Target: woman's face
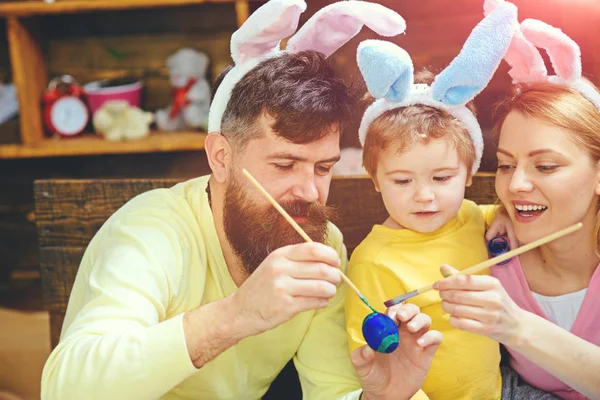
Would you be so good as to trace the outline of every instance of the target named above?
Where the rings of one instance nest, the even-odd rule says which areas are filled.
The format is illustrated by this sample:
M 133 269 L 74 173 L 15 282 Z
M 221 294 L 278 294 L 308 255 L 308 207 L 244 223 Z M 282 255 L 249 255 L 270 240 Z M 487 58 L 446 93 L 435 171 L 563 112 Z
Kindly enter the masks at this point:
M 563 129 L 513 111 L 507 117 L 501 129 L 497 154 L 498 160 L 498 169 L 495 184 L 497 194 L 506 208 L 513 223 L 517 237 L 521 243 L 528 243 L 580 221 L 593 228 L 600 188 L 600 175 L 596 162 L 572 140 L 572 133 Z

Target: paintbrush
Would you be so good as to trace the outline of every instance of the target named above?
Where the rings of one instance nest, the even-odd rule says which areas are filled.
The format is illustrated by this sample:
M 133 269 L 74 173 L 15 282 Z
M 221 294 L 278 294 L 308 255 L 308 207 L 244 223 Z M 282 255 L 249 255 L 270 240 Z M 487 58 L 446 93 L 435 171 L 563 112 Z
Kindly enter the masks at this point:
M 473 274 L 528 251 L 573 232 L 579 229 L 584 225 L 580 222 L 558 231 L 520 247 L 475 265 L 450 276 Z M 431 284 L 423 287 L 393 298 L 384 302 L 386 308 L 403 302 L 420 294 L 433 290 L 433 284 Z
M 241 170 L 245 176 L 264 196 L 286 220 L 306 242 L 313 242 L 313 241 L 296 222 L 266 190 L 262 186 L 246 169 Z M 373 312 L 377 313 L 378 311 L 373 308 L 367 300 L 349 278 L 340 270 L 341 277 L 344 281 Z

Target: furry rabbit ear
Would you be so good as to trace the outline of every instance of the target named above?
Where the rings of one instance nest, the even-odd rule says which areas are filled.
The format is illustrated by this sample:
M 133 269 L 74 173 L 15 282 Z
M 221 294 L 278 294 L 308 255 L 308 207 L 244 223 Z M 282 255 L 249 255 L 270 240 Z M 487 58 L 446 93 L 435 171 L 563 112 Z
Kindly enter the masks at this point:
M 526 39 L 538 48 L 543 48 L 548 54 L 556 74 L 566 81 L 574 81 L 582 77 L 582 73 L 581 54 L 580 47 L 567 35 L 559 29 L 539 20 L 531 19 L 525 19 L 521 25 L 521 32 Z
M 366 40 L 359 44 L 357 52 L 357 59 L 359 68 L 371 95 L 376 98 L 385 98 L 391 101 L 400 102 L 407 98 L 413 83 L 414 67 L 410 56 L 406 51 L 393 43 L 379 40 Z
M 432 95 L 434 99 L 450 106 L 464 105 L 473 98 L 486 87 L 498 67 L 508 48 L 518 25 L 517 18 L 517 9 L 513 4 L 506 2 L 501 3 L 474 28 L 457 57 L 435 79 L 432 85 Z
M 397 13 L 379 4 L 361 1 L 341 1 L 325 7 L 319 11 L 305 23 L 302 27 L 288 42 L 286 49 L 290 51 L 315 50 L 329 56 L 356 35 L 361 29 L 365 25 L 380 35 L 390 37 L 403 33 L 406 28 L 406 24 L 403 18 Z
M 262 56 L 266 56 L 272 53 L 279 51 L 279 44 L 281 40 L 293 34 L 296 30 L 298 25 L 300 14 L 306 10 L 306 4 L 304 0 L 271 0 L 263 6 L 256 10 L 245 22 L 231 37 L 231 52 L 232 58 L 236 64 L 241 64 L 249 60 Z
M 547 80 L 547 70 L 541 55 L 534 45 L 527 41 L 519 29 L 517 30 L 505 55 L 504 59 L 511 67 L 509 73 L 514 83 L 525 82 L 540 82 Z M 484 0 L 484 15 L 488 15 L 500 4 L 504 3 L 506 0 Z

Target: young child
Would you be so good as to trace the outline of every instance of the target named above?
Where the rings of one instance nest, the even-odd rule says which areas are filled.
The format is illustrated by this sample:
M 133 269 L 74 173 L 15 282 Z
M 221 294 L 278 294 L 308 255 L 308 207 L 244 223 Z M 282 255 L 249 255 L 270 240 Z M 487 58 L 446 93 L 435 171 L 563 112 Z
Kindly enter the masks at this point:
M 465 187 L 470 185 L 481 160 L 483 145 L 481 129 L 468 103 L 487 85 L 503 57 L 513 36 L 517 10 L 509 2 L 499 6 L 474 29 L 458 57 L 433 80 L 433 74 L 425 72 L 417 75 L 413 85 L 413 67 L 409 54 L 392 43 L 379 41 L 365 41 L 359 46 L 358 55 L 359 66 L 371 95 L 378 99 L 366 110 L 358 133 L 364 148 L 363 164 L 381 195 L 390 217 L 381 225 L 377 225 L 353 253 L 349 265 L 349 277 L 372 303 L 384 310 L 383 301 L 426 285 L 440 279 L 440 265 L 449 263 L 462 270 L 488 258 L 484 237 L 485 225 L 483 212 L 475 203 L 464 199 Z M 500 399 L 502 387 L 499 344 L 491 339 L 455 329 L 449 324 L 449 316 L 443 312 L 438 291 L 429 291 L 410 300 L 432 318 L 432 328 L 443 333 L 444 339 L 434 359 L 423 386 L 413 399 Z M 363 320 L 370 312 L 355 295 L 348 294 L 345 301 L 347 327 L 351 351 L 365 344 L 361 328 Z

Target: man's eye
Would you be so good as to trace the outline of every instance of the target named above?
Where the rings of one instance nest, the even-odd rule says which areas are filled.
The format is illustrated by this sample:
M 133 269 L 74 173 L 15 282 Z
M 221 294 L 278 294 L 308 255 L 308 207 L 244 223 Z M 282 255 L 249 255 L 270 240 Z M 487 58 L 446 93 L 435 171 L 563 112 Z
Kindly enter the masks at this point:
M 293 168 L 293 164 L 275 164 L 277 163 L 273 164 L 278 170 L 283 171 L 288 171 L 292 169 Z
M 331 167 L 329 166 L 317 166 L 317 168 L 318 172 L 325 175 L 329 173 L 331 171 Z

